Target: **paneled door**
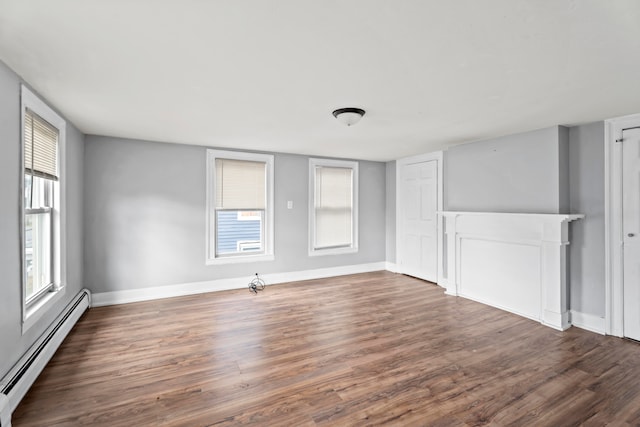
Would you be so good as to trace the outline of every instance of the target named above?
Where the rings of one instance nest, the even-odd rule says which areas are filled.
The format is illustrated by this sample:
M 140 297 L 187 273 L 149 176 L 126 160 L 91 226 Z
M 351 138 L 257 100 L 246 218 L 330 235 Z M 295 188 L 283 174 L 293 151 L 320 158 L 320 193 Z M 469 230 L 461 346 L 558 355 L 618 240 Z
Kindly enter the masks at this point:
M 624 326 L 624 336 L 640 341 L 640 128 L 623 130 L 622 154 L 623 174 L 622 180 L 623 194 L 622 202 L 623 208 L 623 260 L 624 266 L 623 270 Z
M 438 213 L 438 161 L 432 160 L 417 163 L 399 164 L 399 172 L 398 176 L 400 180 L 398 188 L 399 240 L 398 254 L 399 272 L 433 282 L 438 282 Z

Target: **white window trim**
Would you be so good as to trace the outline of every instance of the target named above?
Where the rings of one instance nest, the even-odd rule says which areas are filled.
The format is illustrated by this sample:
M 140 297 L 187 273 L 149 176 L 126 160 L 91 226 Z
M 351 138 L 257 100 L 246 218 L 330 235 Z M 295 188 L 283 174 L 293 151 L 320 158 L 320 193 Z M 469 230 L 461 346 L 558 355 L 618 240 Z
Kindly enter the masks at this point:
M 66 167 L 65 163 L 66 141 L 66 121 L 42 100 L 24 85 L 21 85 L 21 108 L 20 139 L 22 143 L 20 153 L 20 230 L 21 242 L 20 247 L 21 253 L 20 257 L 22 309 L 22 334 L 27 331 L 65 294 L 66 276 Z M 58 191 L 55 191 L 54 208 L 52 213 L 53 239 L 53 269 L 52 274 L 54 285 L 53 291 L 49 292 L 28 307 L 26 306 L 25 289 L 24 281 L 26 280 L 24 269 L 25 235 L 24 224 L 25 212 L 23 200 L 24 196 L 24 112 L 29 109 L 58 129 L 58 173 L 59 179 L 57 183 Z
M 274 261 L 274 193 L 273 189 L 274 177 L 274 155 L 207 149 L 206 172 L 206 250 L 205 265 L 214 265 L 270 261 Z M 262 162 L 266 163 L 266 191 L 267 205 L 265 209 L 264 253 L 254 255 L 242 254 L 231 256 L 215 257 L 215 241 L 211 242 L 212 234 L 215 224 L 211 221 L 212 213 L 215 209 L 215 198 L 212 193 L 216 187 L 215 182 L 216 175 L 215 164 L 216 158 Z
M 308 256 L 318 256 L 358 253 L 358 228 L 359 216 L 358 212 L 359 188 L 359 170 L 357 161 L 337 160 L 331 159 L 309 158 L 309 199 L 308 203 L 309 209 L 309 220 L 308 251 Z M 315 170 L 316 166 L 347 168 L 353 169 L 353 190 L 352 194 L 353 212 L 352 245 L 348 247 L 317 249 L 314 248 L 315 225 L 315 206 L 314 202 L 315 196 Z

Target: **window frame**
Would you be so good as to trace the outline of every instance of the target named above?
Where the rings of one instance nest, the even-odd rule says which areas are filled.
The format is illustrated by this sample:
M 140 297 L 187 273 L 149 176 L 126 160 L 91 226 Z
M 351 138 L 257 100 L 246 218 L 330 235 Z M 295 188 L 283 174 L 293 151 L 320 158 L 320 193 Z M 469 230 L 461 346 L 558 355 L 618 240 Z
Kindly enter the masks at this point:
M 24 220 L 26 224 L 28 216 L 46 215 L 46 219 L 48 223 L 45 227 L 48 232 L 43 235 L 49 247 L 47 251 L 48 265 L 44 268 L 48 268 L 50 283 L 44 286 L 37 291 L 28 296 L 26 290 L 26 278 L 24 287 L 25 291 L 24 298 L 27 309 L 32 305 L 44 294 L 54 289 L 54 278 L 52 274 L 54 270 L 52 249 L 53 247 L 53 207 L 44 207 L 42 208 L 25 208 Z M 33 248 L 31 248 L 32 266 L 37 264 L 34 258 L 38 256 L 37 252 L 34 252 L 36 242 L 40 240 L 40 236 L 33 232 L 36 227 L 33 227 L 34 219 L 31 220 L 32 225 L 31 240 Z M 24 255 L 26 264 L 27 255 L 26 238 L 25 238 L 25 251 Z M 25 227 L 25 236 L 26 234 L 26 226 Z M 35 280 L 35 276 L 32 280 Z
M 357 253 L 359 244 L 358 232 L 359 212 L 358 208 L 359 194 L 359 162 L 355 161 L 317 158 L 309 158 L 309 198 L 308 202 L 309 218 L 308 253 L 309 256 L 319 256 Z M 325 167 L 348 168 L 352 170 L 352 238 L 351 246 L 323 248 L 315 248 L 315 229 L 316 225 L 315 204 L 316 175 L 315 171 L 316 167 Z
M 274 156 L 267 154 L 211 149 L 207 149 L 206 158 L 206 212 L 205 265 L 214 265 L 268 261 L 275 260 L 274 250 Z M 216 256 L 217 237 L 215 233 L 216 227 L 214 218 L 216 211 L 215 201 L 216 177 L 216 169 L 215 162 L 217 158 L 245 161 L 262 162 L 266 164 L 266 205 L 264 211 L 263 229 L 264 243 L 264 251 L 258 254 L 246 253 L 239 253 L 231 255 Z
M 20 215 L 19 219 L 20 239 L 21 302 L 22 308 L 22 334 L 28 331 L 65 293 L 67 279 L 66 270 L 66 168 L 65 160 L 66 146 L 66 121 L 25 85 L 21 85 L 20 116 Z M 58 130 L 58 151 L 57 156 L 58 168 L 58 180 L 53 182 L 52 206 L 50 210 L 51 232 L 51 247 L 50 252 L 52 285 L 47 287 L 47 291 L 42 292 L 27 301 L 26 290 L 26 232 L 25 227 L 27 211 L 24 200 L 25 184 L 25 171 L 24 164 L 25 142 L 24 137 L 25 115 L 28 109 L 40 117 Z M 34 213 L 39 209 L 30 209 L 29 213 Z

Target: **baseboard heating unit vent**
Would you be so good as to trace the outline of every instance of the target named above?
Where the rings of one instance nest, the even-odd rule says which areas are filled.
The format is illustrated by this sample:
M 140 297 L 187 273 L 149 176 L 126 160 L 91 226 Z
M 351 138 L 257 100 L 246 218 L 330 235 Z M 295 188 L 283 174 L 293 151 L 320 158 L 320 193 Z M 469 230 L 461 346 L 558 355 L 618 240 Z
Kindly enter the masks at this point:
M 63 311 L 0 382 L 0 427 L 11 427 L 11 415 L 44 368 L 72 328 L 91 303 L 91 293 L 84 288 L 67 306 Z

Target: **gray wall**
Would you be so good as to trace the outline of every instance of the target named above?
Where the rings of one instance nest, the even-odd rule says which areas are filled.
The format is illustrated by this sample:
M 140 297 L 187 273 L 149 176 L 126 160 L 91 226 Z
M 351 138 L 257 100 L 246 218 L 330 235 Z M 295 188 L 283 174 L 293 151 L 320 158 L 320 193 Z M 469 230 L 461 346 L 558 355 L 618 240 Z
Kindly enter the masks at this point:
M 0 135 L 0 275 L 1 279 L 0 284 L 0 378 L 3 377 L 83 286 L 82 251 L 82 219 L 83 135 L 67 121 L 66 163 L 67 169 L 67 197 L 66 201 L 67 221 L 67 284 L 65 297 L 31 328 L 23 336 L 22 331 L 21 275 L 20 266 L 21 251 L 19 242 L 20 224 L 19 220 L 20 156 L 20 89 L 21 79 L 0 61 Z
M 570 306 L 573 310 L 601 317 L 605 316 L 605 228 L 604 213 L 605 209 L 604 188 L 605 177 L 604 172 L 604 122 L 598 122 L 570 128 L 570 213 L 585 214 L 585 219 L 572 222 L 569 250 L 570 270 Z
M 392 263 L 396 263 L 396 161 L 390 161 L 386 163 L 386 261 Z
M 558 129 L 558 146 L 559 152 L 558 163 L 559 173 L 558 177 L 559 181 L 559 188 L 558 213 L 570 213 L 570 129 L 566 127 L 560 126 Z
M 555 126 L 543 129 L 454 146 L 447 150 L 445 166 L 445 210 L 538 213 L 565 213 L 568 208 L 568 176 L 564 170 L 568 170 L 567 141 L 567 132 L 565 128 Z
M 601 317 L 605 315 L 604 294 L 605 259 L 604 254 L 604 122 L 598 122 L 570 128 L 559 126 L 451 147 L 445 154 L 445 205 L 447 210 L 475 211 L 552 213 L 575 213 L 586 214 L 586 219 L 572 222 L 569 257 L 570 309 Z
M 85 142 L 85 163 L 86 171 L 84 192 L 85 222 L 85 275 L 88 286 L 94 293 L 168 285 L 235 277 L 251 276 L 255 273 L 284 272 L 385 261 L 385 203 L 386 163 L 360 161 L 359 216 L 359 252 L 355 254 L 308 257 L 308 157 L 288 154 L 275 154 L 275 262 L 205 266 L 205 186 L 206 148 L 202 147 L 93 136 L 87 136 Z M 288 210 L 285 203 L 293 200 L 294 209 Z

